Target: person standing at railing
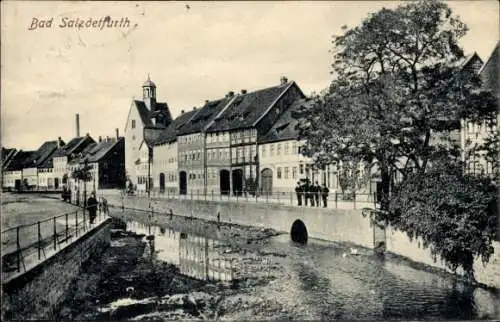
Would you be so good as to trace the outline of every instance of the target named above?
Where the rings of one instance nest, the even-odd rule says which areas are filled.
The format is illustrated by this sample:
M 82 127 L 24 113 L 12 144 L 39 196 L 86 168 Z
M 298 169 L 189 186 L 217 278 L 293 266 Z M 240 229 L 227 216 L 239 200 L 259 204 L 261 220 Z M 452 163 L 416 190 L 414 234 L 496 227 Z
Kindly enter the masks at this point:
M 314 186 L 314 190 L 313 188 L 314 194 L 316 208 L 320 206 L 320 200 L 321 190 L 322 190 L 320 185 L 319 184 L 317 180 L 315 185 Z
M 297 195 L 298 206 L 302 206 L 302 191 L 303 189 L 299 180 L 297 183 L 297 186 L 295 187 L 296 197 Z
M 310 197 L 312 197 L 311 184 L 310 186 L 309 182 L 305 182 L 303 190 L 304 188 L 305 202 L 305 206 L 308 206 L 308 200 L 311 204 L 312 207 L 314 202 L 313 199 Z
M 323 183 L 323 187 L 321 188 L 321 192 L 323 203 L 323 207 L 326 208 L 327 206 L 327 202 L 329 191 L 329 189 L 327 188 L 325 183 Z
M 97 211 L 98 203 L 97 199 L 95 197 L 95 192 L 92 192 L 90 197 L 88 198 L 87 203 L 87 208 L 89 212 L 90 225 L 91 224 L 93 224 L 97 215 Z

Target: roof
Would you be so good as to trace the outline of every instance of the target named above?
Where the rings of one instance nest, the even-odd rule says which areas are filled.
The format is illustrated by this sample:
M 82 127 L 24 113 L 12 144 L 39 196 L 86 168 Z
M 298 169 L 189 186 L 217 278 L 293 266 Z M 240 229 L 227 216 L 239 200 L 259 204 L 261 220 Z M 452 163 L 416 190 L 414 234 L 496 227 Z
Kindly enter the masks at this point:
M 500 96 L 500 85 L 499 81 L 500 69 L 500 45 L 498 42 L 492 53 L 485 63 L 479 71 L 480 78 L 482 79 L 484 87 L 494 92 L 494 93 L 498 99 Z
M 57 150 L 54 150 L 36 167 L 41 168 L 53 168 L 53 162 L 54 154 L 55 154 Z
M 30 157 L 32 158 L 27 159 L 24 165 L 24 168 L 38 167 L 39 166 L 45 162 L 47 158 L 51 157 L 58 147 L 58 141 L 45 141 L 40 148 Z
M 144 140 L 148 146 L 154 146 L 173 142 L 175 141 L 181 127 L 188 121 L 199 111 L 193 110 L 188 112 L 187 112 L 180 115 L 175 119 L 166 127 L 150 126 L 145 128 L 144 133 Z
M 104 140 L 98 143 L 94 142 L 85 147 L 81 153 L 79 153 L 79 157 L 70 162 L 71 164 L 80 163 L 84 162 L 85 158 L 90 163 L 94 162 L 98 162 L 110 152 L 115 146 L 124 142 L 124 138 L 120 137 L 118 140 L 114 139 Z
M 299 123 L 300 119 L 304 118 L 307 114 L 306 108 L 310 103 L 312 101 L 302 98 L 294 101 L 290 107 L 285 111 L 282 114 L 267 133 L 263 136 L 258 139 L 258 143 L 268 143 L 280 141 L 298 139 L 299 132 L 297 126 Z
M 74 153 L 77 153 L 81 151 L 87 144 L 95 142 L 90 136 L 84 136 L 82 137 L 76 137 L 70 140 L 69 142 L 58 149 L 53 156 L 53 157 L 57 157 L 68 156 Z
M 14 155 L 9 163 L 4 170 L 7 171 L 18 171 L 23 169 L 23 166 L 27 160 L 31 159 L 33 155 L 36 151 L 24 151 L 20 150 Z
M 210 123 L 227 105 L 234 97 L 224 97 L 226 98 L 219 99 L 212 101 L 206 101 L 204 105 L 200 109 L 194 110 L 196 111 L 192 118 L 185 122 L 179 130 L 178 135 L 185 135 L 200 132 L 204 130 Z
M 244 94 L 238 94 L 227 108 L 222 113 L 219 117 L 215 118 L 214 123 L 208 127 L 207 132 L 221 131 L 234 129 L 251 127 L 263 116 L 274 103 L 294 82 L 289 82 L 280 85 L 267 88 Z
M 163 114 L 163 116 L 166 120 L 167 125 L 172 119 L 167 103 L 163 102 L 164 103 L 155 103 L 154 110 L 152 111 L 149 110 L 144 101 L 134 100 L 133 102 L 137 109 L 143 126 L 153 126 L 152 117 L 158 116 L 159 114 Z
M 15 154 L 16 153 L 16 149 L 14 148 L 6 148 L 2 147 L 1 154 L 1 164 L 2 168 L 7 165 L 12 158 Z
M 144 82 L 143 87 L 156 87 L 155 83 L 151 81 L 149 76 L 148 74 L 148 79 Z

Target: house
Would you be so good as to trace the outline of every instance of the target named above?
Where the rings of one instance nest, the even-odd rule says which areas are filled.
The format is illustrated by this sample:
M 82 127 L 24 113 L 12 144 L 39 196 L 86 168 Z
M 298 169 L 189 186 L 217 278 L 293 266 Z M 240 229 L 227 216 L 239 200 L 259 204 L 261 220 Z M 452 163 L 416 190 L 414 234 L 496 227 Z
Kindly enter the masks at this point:
M 178 171 L 178 141 L 177 137 L 179 130 L 197 111 L 193 110 L 188 112 L 181 111 L 181 114 L 166 127 L 145 127 L 144 139 L 147 144 L 152 150 L 152 169 L 151 173 L 153 184 L 153 190 L 161 193 L 174 194 L 179 194 Z
M 2 179 L 2 187 L 7 187 L 7 182 L 4 182 L 4 172 L 8 165 L 12 160 L 17 151 L 15 148 L 6 148 L 2 147 L 0 158 L 1 157 L 0 163 L 1 161 Z
M 69 186 L 72 192 L 72 196 L 73 200 L 79 200 L 82 202 L 86 192 L 87 196 L 92 191 L 108 189 L 119 189 L 124 188 L 125 182 L 125 139 L 122 137 L 111 138 L 108 137 L 104 138 L 100 138 L 98 142 L 92 143 L 85 147 L 79 155 L 69 162 L 69 167 L 71 171 L 69 178 Z M 73 178 L 72 173 L 76 170 L 84 168 L 86 164 L 89 168 L 89 171 L 91 176 L 91 180 L 87 182 Z
M 165 127 L 169 125 L 172 119 L 167 102 L 157 102 L 156 95 L 156 85 L 152 82 L 149 77 L 142 86 L 143 94 L 143 101 L 133 99 L 130 107 L 125 126 L 125 166 L 128 178 L 134 185 L 138 184 L 137 168 L 136 164 L 140 157 L 140 149 L 144 141 L 144 136 L 143 132 L 145 127 L 158 125 Z
M 210 191 L 215 188 L 212 178 L 208 176 L 214 165 L 213 158 L 208 158 L 216 151 L 222 154 L 221 147 L 216 148 L 212 145 L 207 145 L 206 130 L 211 123 L 235 98 L 233 93 L 230 93 L 223 98 L 211 101 L 207 100 L 203 106 L 199 109 L 194 108 L 193 116 L 182 125 L 178 131 L 178 147 L 179 189 L 181 194 L 205 194 L 207 190 Z M 210 165 L 209 170 L 206 168 Z
M 497 135 L 498 113 L 496 118 L 490 125 L 486 122 L 479 124 L 464 120 L 461 123 L 461 145 L 464 153 L 462 157 L 466 164 L 466 171 L 470 173 L 481 173 L 492 176 L 496 173 L 498 168 L 495 164 L 494 160 L 487 160 L 485 157 L 485 151 L 479 151 L 479 155 L 474 155 L 469 157 L 467 152 L 471 149 L 482 145 L 487 137 Z M 500 100 L 500 89 L 499 76 L 500 70 L 499 66 L 500 52 L 500 43 L 497 43 L 490 56 L 480 68 L 473 70 L 478 73 L 481 80 L 483 89 L 491 92 L 496 98 L 498 107 Z
M 238 195 L 245 191 L 254 193 L 258 188 L 262 191 L 262 186 L 259 180 L 262 174 L 259 166 L 258 143 L 259 137 L 265 135 L 281 115 L 292 105 L 294 101 L 306 97 L 295 82 L 289 82 L 286 77 L 282 77 L 279 85 L 251 92 L 243 91 L 233 99 L 206 129 L 208 137 L 223 138 L 225 143 L 222 156 L 226 155 L 224 150 L 229 150 L 228 163 L 223 164 L 228 168 L 219 167 L 219 185 L 222 191 L 230 191 Z
M 2 170 L 2 188 L 15 189 L 20 190 L 23 186 L 23 166 L 27 160 L 31 159 L 35 151 L 28 151 L 18 150 L 10 157 L 9 161 L 4 164 Z
M 39 187 L 39 175 L 42 171 L 39 172 L 39 167 L 43 167 L 42 170 L 48 169 L 44 167 L 48 165 L 47 160 L 51 159 L 54 153 L 64 143 L 60 138 L 55 141 L 47 141 L 42 144 L 39 149 L 34 152 L 29 159 L 27 159 L 23 165 L 22 174 L 22 179 L 25 186 L 33 189 Z M 46 179 L 49 177 L 43 173 L 42 178 Z
M 70 170 L 67 165 L 75 158 L 89 145 L 95 142 L 93 138 L 88 134 L 82 137 L 78 136 L 72 139 L 66 144 L 57 149 L 52 158 L 53 168 L 54 185 L 60 187 L 65 184 L 67 184 L 67 180 L 69 176 Z

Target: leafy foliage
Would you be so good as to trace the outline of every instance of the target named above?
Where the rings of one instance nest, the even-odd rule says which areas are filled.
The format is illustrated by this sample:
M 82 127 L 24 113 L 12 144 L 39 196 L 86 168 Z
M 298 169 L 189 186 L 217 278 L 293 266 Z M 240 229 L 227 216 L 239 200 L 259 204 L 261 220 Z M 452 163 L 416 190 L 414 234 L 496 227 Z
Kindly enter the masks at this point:
M 344 34 L 334 38 L 334 54 L 333 73 L 335 77 L 328 90 L 313 98 L 315 102 L 306 121 L 301 124 L 301 137 L 307 140 L 306 153 L 320 163 L 342 160 L 362 160 L 374 165 L 380 172 L 385 195 L 389 196 L 391 172 L 399 172 L 403 178 L 413 171 L 424 173 L 431 160 L 446 155 L 460 156 L 460 148 L 451 131 L 459 131 L 461 118 L 479 119 L 496 112 L 496 104 L 491 94 L 481 91 L 479 76 L 464 66 L 463 52 L 456 43 L 467 32 L 467 27 L 452 15 L 446 4 L 433 1 L 404 4 L 394 10 L 384 9 L 369 16 L 360 26 L 345 30 Z
M 92 167 L 86 163 L 84 165 L 73 171 L 71 175 L 74 179 L 79 181 L 90 182 L 92 179 L 92 172 L 91 174 Z
M 343 34 L 334 38 L 332 73 L 334 78 L 329 88 L 313 98 L 314 103 L 305 119 L 300 125 L 300 138 L 307 142 L 304 152 L 321 165 L 332 162 L 366 162 L 374 168 L 372 173 L 378 172 L 381 180 L 380 209 L 375 212 L 376 219 L 385 221 L 415 237 L 422 237 L 435 255 L 440 254 L 452 269 L 460 266 L 471 273 L 473 256 L 478 255 L 487 261 L 491 254 L 491 227 L 495 226 L 487 206 L 491 200 L 491 189 L 483 180 L 462 176 L 454 165 L 453 171 L 439 165 L 443 163 L 457 165 L 462 153 L 459 140 L 460 121 L 464 119 L 475 122 L 496 119 L 497 107 L 496 99 L 489 91 L 483 90 L 472 59 L 466 59 L 457 41 L 467 33 L 467 26 L 451 14 L 451 9 L 444 3 L 430 0 L 406 3 L 393 10 L 385 8 L 368 16 L 359 26 L 353 28 L 343 27 Z M 499 144 L 492 138 L 482 146 L 496 162 L 497 154 L 493 149 Z M 392 181 L 396 173 L 400 179 L 398 186 Z
M 390 215 L 388 219 L 393 227 L 405 231 L 410 238 L 422 237 L 424 247 L 429 247 L 434 256 L 439 255 L 452 270 L 456 270 L 460 265 L 471 277 L 473 273 L 473 262 L 475 257 L 481 257 L 483 262 L 487 262 L 493 253 L 492 240 L 498 229 L 497 205 L 496 201 L 497 189 L 488 178 L 463 175 L 460 165 L 441 162 L 433 165 L 430 170 L 423 175 L 412 174 L 401 184 L 396 185 L 390 204 Z

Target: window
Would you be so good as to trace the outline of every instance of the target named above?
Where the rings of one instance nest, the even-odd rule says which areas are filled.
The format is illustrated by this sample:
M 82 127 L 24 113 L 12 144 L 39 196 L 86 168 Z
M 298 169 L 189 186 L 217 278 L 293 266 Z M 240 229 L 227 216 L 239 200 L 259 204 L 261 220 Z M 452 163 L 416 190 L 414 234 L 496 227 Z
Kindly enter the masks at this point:
M 131 126 L 133 130 L 136 126 L 136 120 L 132 120 L 131 122 Z
M 304 173 L 304 165 L 301 164 L 300 167 L 300 174 L 303 175 Z
M 262 157 L 266 157 L 266 145 L 262 145 L 261 152 L 262 150 Z
M 270 156 L 274 156 L 274 144 L 271 144 L 270 147 Z
M 197 155 L 197 160 L 200 160 L 201 158 L 201 152 L 198 152 Z
M 293 150 L 292 154 L 296 152 L 294 151 L 297 151 L 297 143 L 295 142 L 293 142 L 292 147 L 292 152 Z
M 282 177 L 282 171 L 281 167 L 277 167 L 277 179 L 281 179 Z
M 284 154 L 287 155 L 289 154 L 289 145 L 288 143 L 284 143 Z
M 292 167 L 292 178 L 295 179 L 297 178 L 297 167 Z
M 287 179 L 289 178 L 289 167 L 285 167 L 284 170 L 284 178 Z
M 276 155 L 280 155 L 281 153 L 281 143 L 278 143 L 277 146 L 277 151 Z

